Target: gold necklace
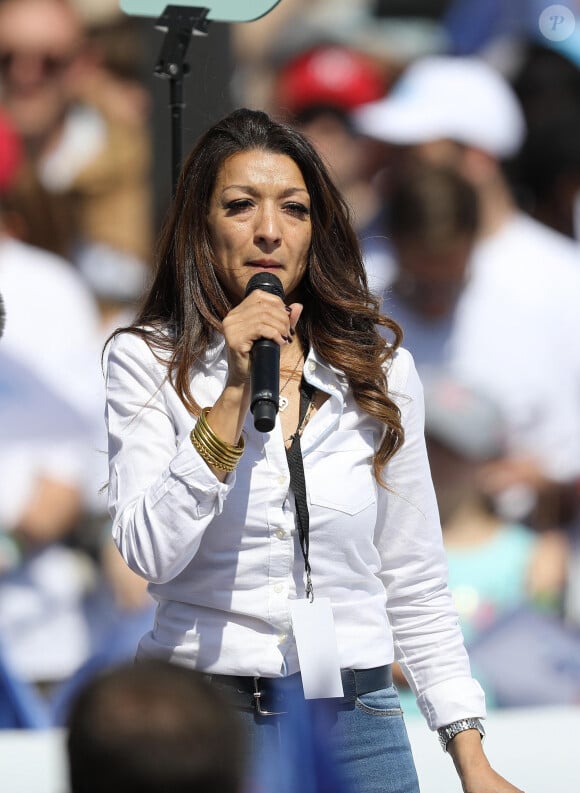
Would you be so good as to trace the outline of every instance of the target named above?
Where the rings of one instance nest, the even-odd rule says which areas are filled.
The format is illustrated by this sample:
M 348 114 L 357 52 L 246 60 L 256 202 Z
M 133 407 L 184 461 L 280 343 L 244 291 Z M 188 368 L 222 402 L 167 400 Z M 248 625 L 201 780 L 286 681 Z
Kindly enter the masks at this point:
M 296 373 L 301 360 L 303 360 L 303 353 L 301 353 L 294 366 L 290 374 L 280 389 L 279 396 L 279 411 L 282 412 L 286 409 L 289 403 L 288 398 L 282 395 L 282 393 Z

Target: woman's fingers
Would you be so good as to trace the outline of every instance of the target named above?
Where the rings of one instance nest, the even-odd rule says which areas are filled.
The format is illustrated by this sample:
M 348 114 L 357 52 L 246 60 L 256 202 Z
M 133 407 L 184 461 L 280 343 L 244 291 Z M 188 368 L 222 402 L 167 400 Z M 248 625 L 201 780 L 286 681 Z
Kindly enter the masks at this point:
M 227 346 L 229 367 L 229 382 L 239 383 L 245 381 L 249 375 L 249 355 L 255 340 L 262 338 L 272 340 L 281 346 L 292 343 L 296 325 L 302 311 L 302 305 L 297 303 L 285 306 L 281 299 L 275 295 L 256 290 L 230 311 L 223 322 L 223 331 Z
M 288 307 L 276 296 L 256 290 L 246 298 L 228 314 L 223 323 L 224 334 L 229 347 L 243 354 L 248 354 L 254 341 L 260 338 L 272 339 L 282 346 L 290 342 L 302 308 L 299 303 Z
M 290 332 L 293 337 L 296 327 L 302 313 L 303 309 L 303 305 L 299 303 L 294 303 L 289 306 L 285 307 L 289 313 L 290 327 Z

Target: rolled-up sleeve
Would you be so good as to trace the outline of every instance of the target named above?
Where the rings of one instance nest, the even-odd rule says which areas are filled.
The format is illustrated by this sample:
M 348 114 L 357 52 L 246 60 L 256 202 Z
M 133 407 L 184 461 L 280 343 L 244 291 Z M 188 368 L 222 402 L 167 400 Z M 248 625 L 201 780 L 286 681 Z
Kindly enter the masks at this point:
M 485 717 L 484 694 L 478 682 L 472 677 L 457 614 L 447 583 L 447 562 L 443 545 L 437 505 L 429 467 L 424 436 L 424 413 L 423 390 L 412 359 L 404 349 L 399 352 L 397 382 L 389 384 L 397 393 L 393 394 L 401 409 L 405 436 L 404 444 L 391 460 L 384 471 L 388 489 L 379 488 L 379 519 L 376 542 L 382 561 L 381 575 L 387 594 L 387 607 L 394 638 L 395 655 L 417 697 L 418 703 L 432 730 L 458 719 L 471 716 Z

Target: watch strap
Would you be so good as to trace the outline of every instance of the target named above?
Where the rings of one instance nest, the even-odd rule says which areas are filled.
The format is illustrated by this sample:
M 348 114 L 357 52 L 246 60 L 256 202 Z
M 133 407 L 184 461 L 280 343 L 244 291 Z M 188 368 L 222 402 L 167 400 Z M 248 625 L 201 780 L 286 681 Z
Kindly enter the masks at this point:
M 464 718 L 438 729 L 438 735 L 442 748 L 446 752 L 449 743 L 457 734 L 466 730 L 475 729 L 478 731 L 482 739 L 485 737 L 485 731 L 479 718 Z

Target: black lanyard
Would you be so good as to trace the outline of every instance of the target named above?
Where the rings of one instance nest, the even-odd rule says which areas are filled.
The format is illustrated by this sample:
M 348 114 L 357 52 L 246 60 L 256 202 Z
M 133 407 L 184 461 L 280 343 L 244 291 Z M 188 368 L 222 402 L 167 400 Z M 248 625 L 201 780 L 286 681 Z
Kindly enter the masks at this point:
M 303 429 L 302 425 L 304 421 L 315 392 L 315 388 L 309 384 L 302 378 L 300 388 L 300 410 L 297 430 L 292 437 L 291 445 L 286 451 L 290 475 L 290 484 L 295 498 L 297 523 L 300 545 L 304 560 L 306 577 L 306 595 L 311 602 L 314 597 L 311 576 L 311 567 L 309 561 L 309 513 L 307 501 L 304 469 L 300 439 Z

